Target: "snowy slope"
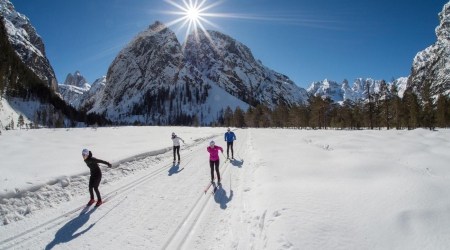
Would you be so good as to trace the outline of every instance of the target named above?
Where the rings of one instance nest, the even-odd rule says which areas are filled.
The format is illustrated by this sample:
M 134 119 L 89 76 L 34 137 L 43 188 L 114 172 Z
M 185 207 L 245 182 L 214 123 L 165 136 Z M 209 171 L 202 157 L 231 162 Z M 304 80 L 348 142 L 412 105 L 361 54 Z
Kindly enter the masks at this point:
M 9 102 L 5 99 L 3 97 L 0 101 L 0 130 L 3 130 L 13 120 L 14 124 L 14 129 L 17 129 L 18 117 L 22 114 L 25 123 L 29 124 L 30 123 L 35 121 L 30 121 L 27 117 L 33 120 L 35 110 L 40 107 L 40 102 L 24 102 L 20 99 L 15 98 L 11 98 L 11 102 Z
M 2 213 L 21 218 L 16 221 L 12 220 L 0 227 L 0 248 L 31 249 L 308 249 L 447 249 L 449 245 L 450 202 L 446 199 L 450 194 L 450 171 L 447 166 L 450 159 L 446 149 L 450 146 L 450 130 L 432 131 L 419 129 L 412 131 L 325 131 L 262 129 L 236 129 L 235 160 L 226 163 L 221 155 L 222 184 L 214 196 L 204 191 L 209 178 L 208 154 L 205 149 L 210 139 L 214 138 L 219 146 L 224 146 L 223 137 L 224 128 L 130 128 L 106 128 L 93 131 L 77 129 L 69 131 L 35 130 L 30 132 L 6 131 L 0 140 L 8 139 L 16 150 L 0 157 L 8 159 L 28 149 L 26 144 L 22 144 L 19 137 L 36 140 L 49 133 L 55 138 L 53 142 L 42 145 L 42 150 L 57 154 L 72 150 L 65 147 L 64 141 L 94 135 L 89 146 L 97 157 L 108 160 L 131 153 L 143 156 L 134 161 L 128 157 L 115 169 L 105 169 L 100 189 L 106 202 L 98 208 L 83 210 L 81 206 L 88 200 L 86 174 L 68 176 L 17 198 L 2 198 L 0 205 Z M 159 134 L 167 135 L 175 130 L 185 141 L 194 130 L 198 140 L 191 139 L 181 150 L 182 164 L 171 166 L 171 152 L 162 153 L 156 151 L 170 146 L 167 138 L 159 140 Z M 74 147 L 74 164 L 49 156 L 40 158 L 42 162 L 52 165 L 59 161 L 59 172 L 70 172 L 72 168 L 86 169 L 79 153 L 82 140 L 76 139 L 80 146 Z M 137 134 L 142 134 L 143 129 L 154 139 L 148 146 L 138 140 Z M 133 138 L 118 146 L 111 142 L 116 135 L 118 141 L 130 133 Z M 19 170 L 7 173 L 8 177 L 17 176 L 31 169 Z M 23 163 L 35 162 L 32 157 L 20 157 Z

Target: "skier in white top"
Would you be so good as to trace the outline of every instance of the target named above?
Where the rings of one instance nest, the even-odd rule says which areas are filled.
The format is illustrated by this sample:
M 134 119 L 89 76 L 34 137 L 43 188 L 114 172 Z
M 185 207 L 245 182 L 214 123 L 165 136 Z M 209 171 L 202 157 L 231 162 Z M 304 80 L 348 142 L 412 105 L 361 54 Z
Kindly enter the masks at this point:
M 184 143 L 185 143 L 183 139 L 179 137 L 173 132 L 172 135 L 171 139 L 173 140 L 173 162 L 175 165 L 176 157 L 176 152 L 178 156 L 178 165 L 180 162 L 180 152 L 179 154 L 180 146 L 180 140 Z

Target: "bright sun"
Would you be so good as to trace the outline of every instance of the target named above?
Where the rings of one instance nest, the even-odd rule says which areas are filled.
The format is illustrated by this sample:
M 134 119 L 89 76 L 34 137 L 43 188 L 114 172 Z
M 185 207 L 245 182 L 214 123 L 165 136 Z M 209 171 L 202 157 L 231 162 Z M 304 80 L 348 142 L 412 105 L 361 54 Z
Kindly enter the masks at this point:
M 210 17 L 216 14 L 206 13 L 207 10 L 221 3 L 221 1 L 215 1 L 214 4 L 206 5 L 206 0 L 163 0 L 176 7 L 180 11 L 172 12 L 167 13 L 172 14 L 178 15 L 182 16 L 166 25 L 170 26 L 177 23 L 182 22 L 180 29 L 187 26 L 186 37 L 193 30 L 202 29 L 200 30 L 206 31 L 202 23 L 207 23 L 210 25 L 215 26 L 214 24 L 208 21 L 205 17 L 209 16 Z M 181 4 L 177 2 L 183 2 Z
M 186 14 L 188 18 L 192 21 L 197 21 L 200 16 L 200 13 L 198 9 L 194 7 L 189 7 L 189 8 Z

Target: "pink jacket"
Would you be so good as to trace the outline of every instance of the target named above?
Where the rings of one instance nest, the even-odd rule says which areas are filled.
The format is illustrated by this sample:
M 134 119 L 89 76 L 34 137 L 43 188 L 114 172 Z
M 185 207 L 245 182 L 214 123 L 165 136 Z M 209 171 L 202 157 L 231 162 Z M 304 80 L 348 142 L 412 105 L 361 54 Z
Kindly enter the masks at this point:
M 219 146 L 215 145 L 214 148 L 212 148 L 209 146 L 208 145 L 207 150 L 210 154 L 210 159 L 211 161 L 215 161 L 219 160 L 219 156 L 218 152 L 219 150 L 223 152 L 223 149 Z

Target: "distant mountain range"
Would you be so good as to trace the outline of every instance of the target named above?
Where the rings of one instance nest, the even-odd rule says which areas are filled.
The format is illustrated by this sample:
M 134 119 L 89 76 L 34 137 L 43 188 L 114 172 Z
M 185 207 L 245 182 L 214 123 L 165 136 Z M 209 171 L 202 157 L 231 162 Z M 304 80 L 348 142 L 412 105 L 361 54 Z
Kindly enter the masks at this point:
M 382 80 L 374 80 L 369 78 L 365 80 L 361 78 L 357 78 L 351 87 L 346 79 L 342 83 L 338 83 L 334 81 L 326 80 L 319 82 L 314 82 L 308 87 L 307 92 L 315 96 L 330 97 L 333 101 L 338 102 L 342 102 L 348 100 L 355 102 L 359 99 L 366 100 L 368 95 L 366 86 L 368 83 L 370 93 L 380 93 L 381 89 L 381 84 Z M 408 77 L 402 77 L 395 80 L 399 96 L 402 97 L 404 92 L 406 88 Z M 392 82 L 387 83 L 388 89 L 390 89 Z
M 12 4 L 6 0 L 0 0 L 0 15 L 4 17 L 10 41 L 23 61 L 55 90 L 68 103 L 77 109 L 102 114 L 113 121 L 165 123 L 170 124 L 181 117 L 188 116 L 197 118 L 206 123 L 216 120 L 223 114 L 225 107 L 230 106 L 233 110 L 238 106 L 245 110 L 249 105 L 254 106 L 260 104 L 273 108 L 283 102 L 288 105 L 305 103 L 309 95 L 329 97 L 336 102 L 347 100 L 355 101 L 367 98 L 367 83 L 372 94 L 380 91 L 381 80 L 366 79 L 358 78 L 351 84 L 346 80 L 340 83 L 326 79 L 322 81 L 312 83 L 306 90 L 298 86 L 286 76 L 270 69 L 254 58 L 249 48 L 231 37 L 216 31 L 199 31 L 191 33 L 183 44 L 179 43 L 174 32 L 162 23 L 157 21 L 141 32 L 118 54 L 109 67 L 107 74 L 97 80 L 91 86 L 78 70 L 74 75 L 69 74 L 63 84 L 57 85 L 53 70 L 45 55 L 44 43 L 26 17 L 16 12 Z M 441 23 L 436 29 L 437 43 L 418 53 L 414 59 L 410 77 L 402 77 L 395 80 L 400 98 L 407 89 L 414 91 L 419 97 L 422 95 L 424 82 L 428 81 L 432 83 L 432 93 L 435 97 L 439 94 L 450 95 L 450 63 L 447 59 L 450 55 L 450 1 L 439 15 Z

